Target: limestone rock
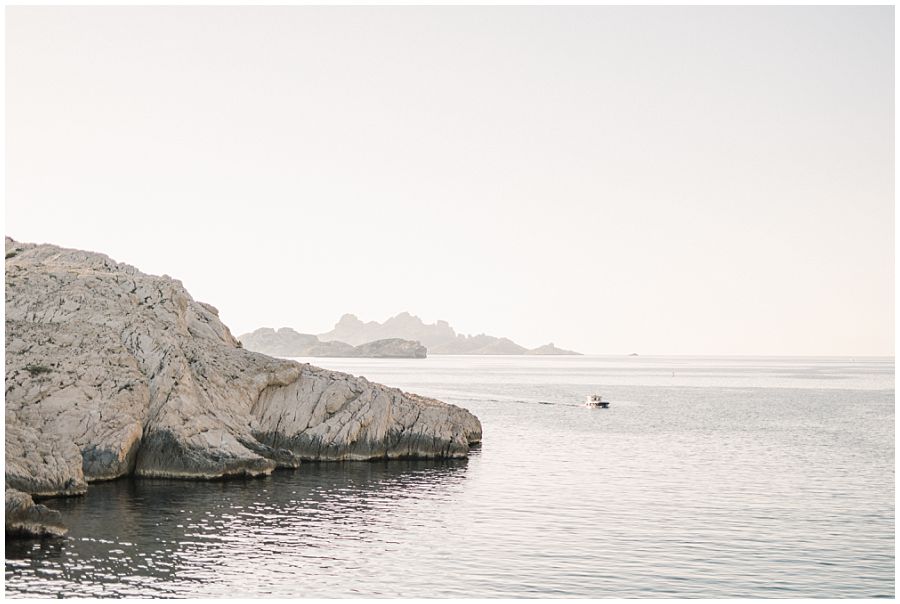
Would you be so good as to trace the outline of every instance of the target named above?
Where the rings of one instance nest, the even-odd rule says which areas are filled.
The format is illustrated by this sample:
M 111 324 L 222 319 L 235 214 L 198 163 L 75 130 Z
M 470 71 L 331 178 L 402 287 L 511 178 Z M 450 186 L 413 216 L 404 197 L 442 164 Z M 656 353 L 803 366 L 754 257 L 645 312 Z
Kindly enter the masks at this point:
M 111 479 L 129 473 L 133 466 L 137 446 L 140 441 L 149 398 L 148 381 L 112 329 L 82 321 L 59 323 L 35 323 L 12 319 L 6 321 L 6 436 L 7 482 L 24 491 L 37 495 L 70 494 L 84 491 L 85 480 Z M 53 435 L 65 435 L 70 438 L 56 440 Z M 60 464 L 55 470 L 45 464 Z
M 320 369 L 305 365 L 300 381 L 304 387 L 285 386 L 268 388 L 260 396 L 252 412 L 259 422 L 254 437 L 275 449 L 285 449 L 305 460 L 354 460 L 413 457 L 420 458 L 459 457 L 468 453 L 469 445 L 480 439 L 481 425 L 475 417 L 463 409 L 390 388 L 376 387 L 365 379 Z
M 12 489 L 7 486 L 5 496 L 6 509 L 5 513 L 6 523 L 5 528 L 7 536 L 24 537 L 29 538 L 51 536 L 62 536 L 67 532 L 67 528 L 63 525 L 59 512 L 52 510 L 41 504 L 35 504 L 31 496 L 23 492 Z
M 6 485 L 34 495 L 71 495 L 84 492 L 88 482 L 132 474 L 147 476 L 197 478 L 265 474 L 277 467 L 296 467 L 303 459 L 351 459 L 466 456 L 470 445 L 481 440 L 479 420 L 463 409 L 342 374 L 259 354 L 242 348 L 219 318 L 215 307 L 193 300 L 179 281 L 166 276 L 151 276 L 97 253 L 15 242 L 6 239 Z

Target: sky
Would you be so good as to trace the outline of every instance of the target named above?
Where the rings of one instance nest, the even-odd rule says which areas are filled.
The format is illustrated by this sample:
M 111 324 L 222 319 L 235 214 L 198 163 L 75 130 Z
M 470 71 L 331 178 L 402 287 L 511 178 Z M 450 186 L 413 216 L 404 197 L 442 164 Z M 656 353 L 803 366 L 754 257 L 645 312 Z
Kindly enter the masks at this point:
M 405 310 L 429 322 L 445 319 L 461 333 L 503 335 L 531 348 L 548 342 L 587 353 L 892 355 L 894 351 L 894 7 L 6 7 L 6 234 L 18 240 L 100 251 L 149 273 L 180 278 L 195 299 L 212 303 L 235 335 L 265 326 L 324 333 L 345 313 L 380 321 Z

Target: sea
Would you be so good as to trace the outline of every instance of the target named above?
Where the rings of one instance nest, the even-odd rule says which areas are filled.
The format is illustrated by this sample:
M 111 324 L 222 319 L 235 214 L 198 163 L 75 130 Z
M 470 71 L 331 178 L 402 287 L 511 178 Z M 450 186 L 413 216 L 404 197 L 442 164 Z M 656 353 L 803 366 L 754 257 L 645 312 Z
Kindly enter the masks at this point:
M 61 512 L 71 532 L 60 540 L 6 541 L 6 596 L 315 597 L 841 598 L 895 597 L 895 370 L 893 358 L 566 356 L 433 356 L 426 359 L 307 359 L 313 363 L 465 407 L 481 418 L 484 442 L 462 460 L 310 463 L 263 478 L 203 482 L 127 479 L 90 485 L 87 496 L 46 501 Z M 596 393 L 611 401 L 609 409 L 585 408 L 585 396 Z

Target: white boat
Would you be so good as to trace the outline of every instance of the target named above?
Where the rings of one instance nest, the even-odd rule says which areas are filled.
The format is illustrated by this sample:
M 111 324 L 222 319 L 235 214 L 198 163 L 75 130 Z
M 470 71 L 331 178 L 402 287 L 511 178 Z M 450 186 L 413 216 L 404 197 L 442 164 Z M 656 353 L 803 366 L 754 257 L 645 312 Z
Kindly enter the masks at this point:
M 596 394 L 592 394 L 587 396 L 584 406 L 594 408 L 608 408 L 610 403 L 607 401 L 603 401 L 601 396 Z

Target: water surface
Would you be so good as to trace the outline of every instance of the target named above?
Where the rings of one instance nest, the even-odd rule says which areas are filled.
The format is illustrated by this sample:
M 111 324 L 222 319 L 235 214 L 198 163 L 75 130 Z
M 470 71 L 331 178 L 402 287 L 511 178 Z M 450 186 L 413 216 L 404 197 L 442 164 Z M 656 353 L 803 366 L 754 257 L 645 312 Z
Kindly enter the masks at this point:
M 392 462 L 312 464 L 259 479 L 200 483 L 154 480 L 125 480 L 92 485 L 86 497 L 51 500 L 72 530 L 63 541 L 6 542 L 6 595 L 87 596 L 121 595 L 333 597 L 337 596 L 452 597 L 876 597 L 894 595 L 894 359 L 565 357 L 436 357 L 420 360 L 316 359 L 312 362 L 464 406 L 478 415 L 484 425 L 484 444 L 467 459 L 449 462 Z M 579 404 L 594 391 L 613 401 L 611 409 L 586 409 Z

